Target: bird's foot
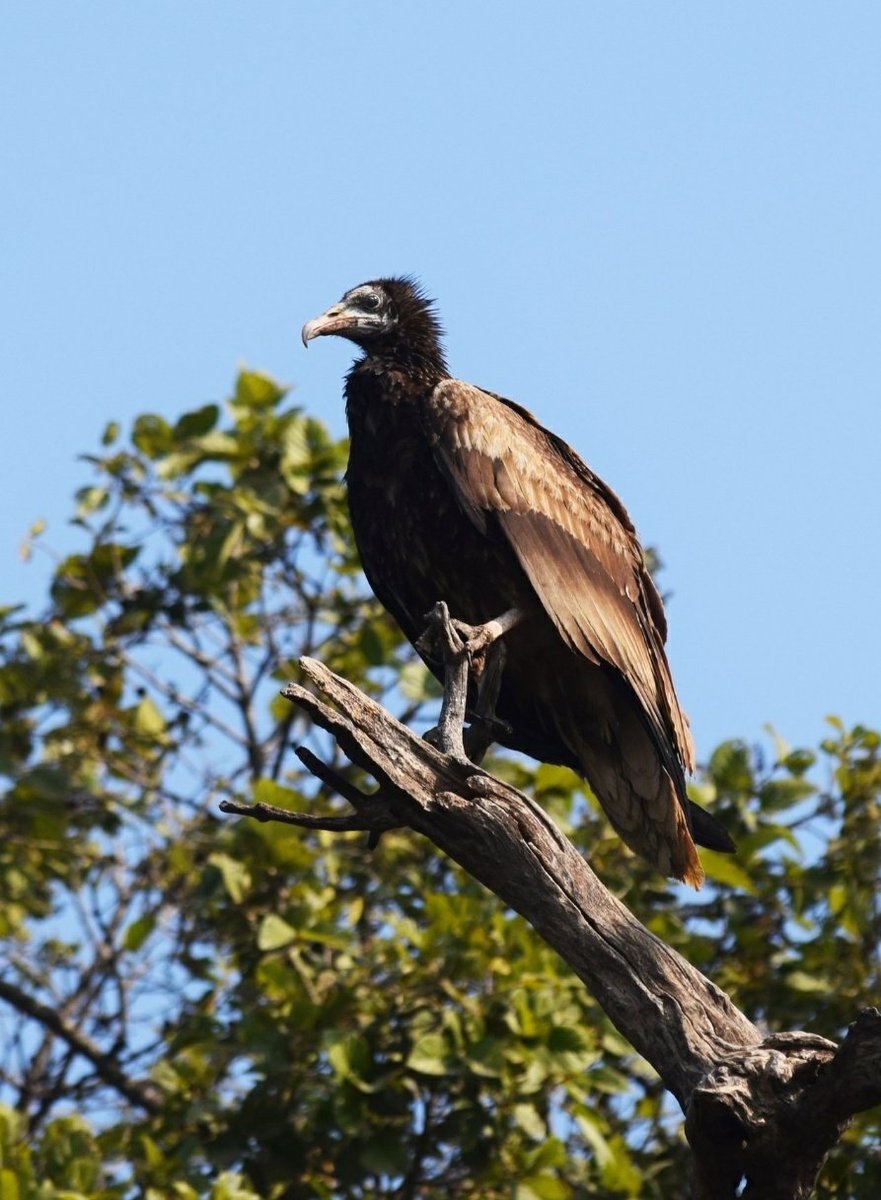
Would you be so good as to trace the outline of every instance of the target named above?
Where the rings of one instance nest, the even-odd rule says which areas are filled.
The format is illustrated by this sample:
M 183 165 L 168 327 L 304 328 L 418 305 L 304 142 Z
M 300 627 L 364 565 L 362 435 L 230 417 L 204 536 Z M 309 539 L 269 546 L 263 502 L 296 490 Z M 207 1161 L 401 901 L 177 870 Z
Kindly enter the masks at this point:
M 444 695 L 438 725 L 426 735 L 426 739 L 440 750 L 461 762 L 470 762 L 465 751 L 463 737 L 470 657 L 465 643 L 455 628 L 446 604 L 440 600 L 426 617 L 428 627 L 416 644 L 419 651 L 429 656 L 440 654 L 445 665 Z
M 522 614 L 518 608 L 509 609 L 499 617 L 479 625 L 472 625 L 462 620 L 450 616 L 447 605 L 441 601 L 425 617 L 429 623 L 425 631 L 416 643 L 417 649 L 428 655 L 440 655 L 446 662 L 450 654 L 466 653 L 472 670 L 477 677 L 483 673 L 488 659 L 487 651 L 521 620 Z
M 452 617 L 450 621 L 453 631 L 459 638 L 468 657 L 470 667 L 475 677 L 479 677 L 484 672 L 487 652 L 499 635 L 492 628 L 493 622 L 482 625 L 474 626 Z
M 426 617 L 429 626 L 417 643 L 417 649 L 428 656 L 441 656 L 445 664 L 444 698 L 438 725 L 424 736 L 430 743 L 459 759 L 479 763 L 492 743 L 510 733 L 510 726 L 495 716 L 495 705 L 498 697 L 505 655 L 502 636 L 521 619 L 520 610 L 513 609 L 482 625 L 475 626 L 451 617 L 446 603 L 438 602 Z M 476 712 L 467 714 L 471 722 L 468 730 L 464 729 L 469 673 L 473 674 L 477 691 Z
M 448 607 L 444 601 L 440 601 L 424 616 L 427 623 L 425 630 L 415 643 L 417 651 L 430 657 L 441 657 L 446 663 L 452 657 L 461 653 L 465 647 L 465 641 L 459 633 L 457 627 L 463 624 L 450 616 Z

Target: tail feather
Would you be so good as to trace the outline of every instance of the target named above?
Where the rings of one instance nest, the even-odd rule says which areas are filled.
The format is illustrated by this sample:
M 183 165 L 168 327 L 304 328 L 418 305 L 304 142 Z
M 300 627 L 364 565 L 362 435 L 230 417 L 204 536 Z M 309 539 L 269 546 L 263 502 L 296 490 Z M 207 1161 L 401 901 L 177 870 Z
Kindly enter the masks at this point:
M 593 719 L 589 724 L 578 722 L 577 713 L 567 708 L 558 726 L 561 737 L 568 744 L 612 825 L 630 848 L 661 871 L 699 889 L 704 876 L 695 842 L 710 843 L 715 848 L 733 848 L 724 830 L 708 813 L 680 797 L 685 791 L 684 775 L 674 781 L 636 712 L 617 706 L 603 718 L 597 711 L 595 694 Z
M 512 727 L 531 730 L 528 744 L 521 737 L 510 744 L 547 761 L 567 762 L 586 778 L 621 840 L 664 874 L 671 875 L 697 888 L 704 876 L 695 842 L 717 850 L 733 851 L 734 845 L 720 823 L 687 799 L 684 770 L 691 766 L 691 742 L 678 727 L 666 747 L 659 747 L 656 731 L 650 731 L 628 682 L 616 673 L 597 668 L 571 654 L 554 658 L 554 645 L 549 651 L 556 670 L 541 676 L 532 695 L 534 711 L 515 711 Z
M 620 757 L 610 754 L 608 745 L 599 754 L 582 738 L 578 749 L 581 768 L 611 823 L 623 840 L 631 849 L 667 875 L 671 875 L 699 889 L 704 875 L 686 811 L 678 798 L 673 782 L 654 754 L 642 757 L 638 762 L 623 752 Z
M 689 819 L 692 836 L 697 844 L 708 849 L 724 853 L 736 853 L 736 845 L 728 832 L 719 820 L 693 801 L 689 801 Z

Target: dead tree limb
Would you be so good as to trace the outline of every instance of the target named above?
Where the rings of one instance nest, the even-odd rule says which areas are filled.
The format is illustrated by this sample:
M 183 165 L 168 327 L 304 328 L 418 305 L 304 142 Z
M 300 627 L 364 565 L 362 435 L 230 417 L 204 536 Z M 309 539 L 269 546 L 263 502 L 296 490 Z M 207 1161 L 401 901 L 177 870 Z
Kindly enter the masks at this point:
M 719 988 L 645 928 L 600 882 L 581 855 L 534 801 L 454 754 L 445 754 L 411 732 L 366 695 L 315 660 L 305 658 L 299 663 L 314 692 L 292 683 L 282 693 L 334 737 L 349 759 L 378 780 L 378 791 L 366 795 L 307 752 L 300 756 L 321 780 L 353 804 L 354 816 L 317 818 L 259 806 L 221 804 L 225 811 L 328 829 L 368 829 L 375 836 L 397 825 L 423 834 L 528 921 L 586 984 L 617 1028 L 657 1072 L 686 1115 L 686 1133 L 695 1158 L 694 1200 L 730 1200 L 738 1194 L 757 1200 L 803 1200 L 811 1194 L 820 1166 L 852 1114 L 881 1102 L 881 1011 L 869 1008 L 860 1013 L 841 1046 L 804 1032 L 764 1036 Z

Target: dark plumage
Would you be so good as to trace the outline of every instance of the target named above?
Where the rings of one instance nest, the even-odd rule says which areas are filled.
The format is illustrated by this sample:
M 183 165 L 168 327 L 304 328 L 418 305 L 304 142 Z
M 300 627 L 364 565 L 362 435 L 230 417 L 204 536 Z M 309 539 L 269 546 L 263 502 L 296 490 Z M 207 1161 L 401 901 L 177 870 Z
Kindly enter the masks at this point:
M 303 328 L 303 340 L 332 333 L 348 338 L 364 351 L 348 373 L 345 390 L 351 444 L 347 480 L 352 524 L 364 571 L 376 595 L 415 644 L 436 601 L 445 599 L 453 616 L 478 626 L 516 607 L 524 618 L 504 636 L 506 653 L 495 713 L 512 728 L 503 743 L 541 760 L 568 765 L 585 775 L 612 823 L 628 845 L 662 870 L 697 886 L 703 877 L 694 841 L 720 849 L 733 848 L 722 826 L 686 798 L 685 773 L 694 769 L 694 753 L 687 720 L 677 701 L 664 649 L 666 626 L 662 603 L 647 570 L 632 522 L 620 501 L 564 441 L 542 427 L 528 411 L 503 398 L 450 377 L 440 342 L 441 330 L 432 304 L 412 279 L 394 278 L 361 284 Z M 432 670 L 442 678 L 442 663 L 425 658 Z

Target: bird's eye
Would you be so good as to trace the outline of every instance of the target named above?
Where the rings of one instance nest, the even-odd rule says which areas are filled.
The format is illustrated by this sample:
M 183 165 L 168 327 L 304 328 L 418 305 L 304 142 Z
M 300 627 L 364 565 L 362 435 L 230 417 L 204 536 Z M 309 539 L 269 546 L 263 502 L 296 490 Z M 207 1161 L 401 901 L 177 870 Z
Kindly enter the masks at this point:
M 365 294 L 361 300 L 362 307 L 370 311 L 375 311 L 379 309 L 381 305 L 381 301 L 380 296 L 376 293 L 373 292 Z

